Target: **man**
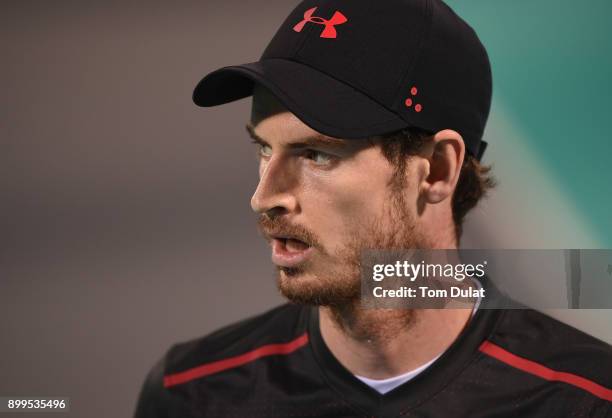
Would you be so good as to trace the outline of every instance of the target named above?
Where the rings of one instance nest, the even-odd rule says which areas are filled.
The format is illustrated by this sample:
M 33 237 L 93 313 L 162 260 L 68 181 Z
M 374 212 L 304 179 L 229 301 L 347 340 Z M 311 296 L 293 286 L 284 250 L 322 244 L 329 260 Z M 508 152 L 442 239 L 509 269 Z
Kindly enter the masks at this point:
M 532 310 L 487 310 L 487 298 L 474 302 L 466 309 L 366 309 L 360 303 L 360 255 L 365 249 L 457 249 L 464 216 L 495 183 L 479 161 L 487 144 L 481 140 L 491 101 L 491 73 L 486 51 L 471 28 L 440 0 L 390 0 L 382 2 L 363 0 L 305 0 L 294 9 L 256 63 L 223 68 L 206 76 L 196 87 L 193 100 L 200 106 L 217 105 L 253 95 L 253 106 L 247 129 L 258 148 L 260 181 L 251 201 L 263 235 L 270 242 L 280 292 L 291 302 L 193 341 L 174 345 L 146 377 L 135 417 L 508 417 L 612 416 L 612 363 L 610 346 Z

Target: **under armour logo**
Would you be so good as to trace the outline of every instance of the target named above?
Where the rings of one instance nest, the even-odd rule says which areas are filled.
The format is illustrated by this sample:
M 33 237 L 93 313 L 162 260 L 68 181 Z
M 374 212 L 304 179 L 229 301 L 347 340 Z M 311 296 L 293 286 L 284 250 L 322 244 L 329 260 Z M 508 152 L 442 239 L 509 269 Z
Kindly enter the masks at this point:
M 318 7 L 316 7 L 309 9 L 304 13 L 304 19 L 294 26 L 293 30 L 300 33 L 304 26 L 308 22 L 324 25 L 324 29 L 320 35 L 321 38 L 336 38 L 337 34 L 336 30 L 334 26 L 347 22 L 348 20 L 340 11 L 335 11 L 334 15 L 330 19 L 326 19 L 312 15 Z

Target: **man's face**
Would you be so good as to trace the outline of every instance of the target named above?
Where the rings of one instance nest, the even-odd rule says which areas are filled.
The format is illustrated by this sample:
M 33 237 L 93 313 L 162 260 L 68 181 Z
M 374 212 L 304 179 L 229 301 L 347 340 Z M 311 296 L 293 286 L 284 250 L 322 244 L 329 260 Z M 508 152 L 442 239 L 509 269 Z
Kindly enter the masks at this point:
M 424 245 L 422 234 L 418 233 L 417 217 L 418 185 L 411 178 L 408 163 L 406 182 L 402 190 L 392 190 L 395 168 L 382 154 L 379 147 L 365 140 L 342 140 L 323 136 L 306 125 L 284 108 L 268 91 L 256 85 L 253 97 L 253 106 L 249 131 L 259 144 L 259 183 L 251 201 L 252 209 L 260 214 L 259 225 L 271 245 L 273 262 L 278 269 L 278 287 L 283 295 L 298 303 L 338 306 L 357 300 L 360 293 L 360 254 L 362 249 L 413 248 Z

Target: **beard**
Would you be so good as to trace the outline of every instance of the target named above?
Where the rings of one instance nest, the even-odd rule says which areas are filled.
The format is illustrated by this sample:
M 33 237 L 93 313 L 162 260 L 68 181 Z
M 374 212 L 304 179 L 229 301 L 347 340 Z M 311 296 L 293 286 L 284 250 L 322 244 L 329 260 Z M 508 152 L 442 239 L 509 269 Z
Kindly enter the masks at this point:
M 283 233 L 293 235 L 316 250 L 311 257 L 298 267 L 289 268 L 277 267 L 277 286 L 280 293 L 290 301 L 300 304 L 329 307 L 339 314 L 348 310 L 355 311 L 361 296 L 361 277 L 362 265 L 361 258 L 363 251 L 374 249 L 379 250 L 399 250 L 425 247 L 425 238 L 417 232 L 415 217 L 409 211 L 403 197 L 402 188 L 394 188 L 392 192 L 392 197 L 378 218 L 371 219 L 366 223 L 359 225 L 351 222 L 353 233 L 347 237 L 346 242 L 342 248 L 331 253 L 326 250 L 312 232 L 300 225 L 288 225 L 282 218 L 270 218 L 264 215 L 259 218 L 258 227 L 268 235 Z

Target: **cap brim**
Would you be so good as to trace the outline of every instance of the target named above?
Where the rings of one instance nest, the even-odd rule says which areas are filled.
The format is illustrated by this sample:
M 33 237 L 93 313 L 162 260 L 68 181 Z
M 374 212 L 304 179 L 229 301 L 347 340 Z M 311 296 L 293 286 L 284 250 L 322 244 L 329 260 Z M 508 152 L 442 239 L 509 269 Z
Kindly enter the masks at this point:
M 207 75 L 197 85 L 193 94 L 193 100 L 197 105 L 205 107 L 220 105 L 252 95 L 254 82 L 260 83 L 273 93 L 286 108 L 314 130 L 332 137 L 351 139 L 379 135 L 408 127 L 408 123 L 383 106 L 356 89 L 304 64 L 284 59 L 268 59 L 236 66 L 224 67 Z

